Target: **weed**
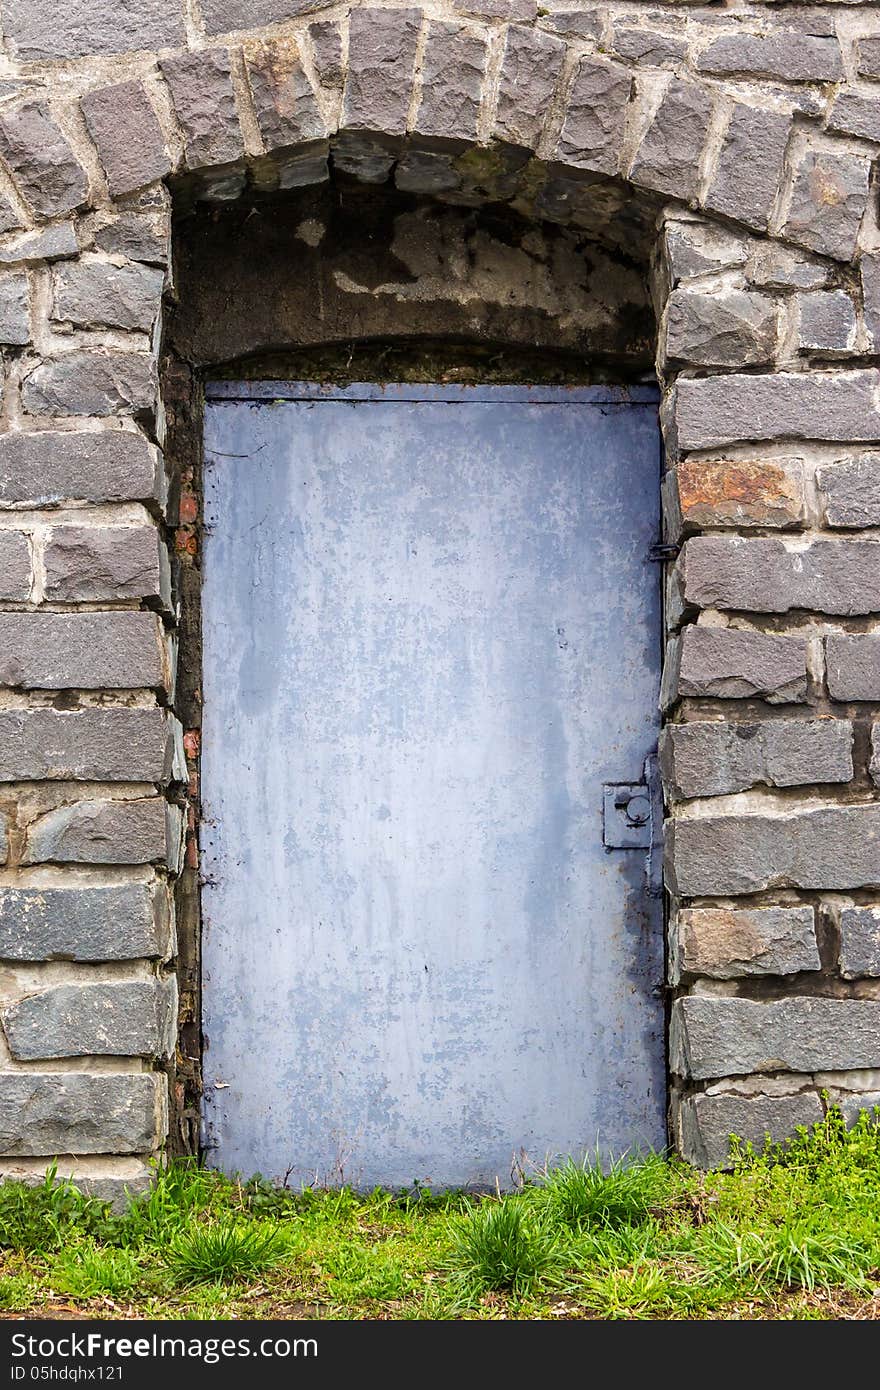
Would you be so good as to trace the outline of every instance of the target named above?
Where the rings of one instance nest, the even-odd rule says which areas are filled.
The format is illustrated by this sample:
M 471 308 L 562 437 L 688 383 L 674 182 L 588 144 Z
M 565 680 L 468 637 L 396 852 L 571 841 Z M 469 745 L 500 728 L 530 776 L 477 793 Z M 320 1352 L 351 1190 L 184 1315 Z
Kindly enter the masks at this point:
M 115 1248 L 100 1248 L 92 1243 L 63 1251 L 56 1257 L 51 1274 L 53 1285 L 62 1291 L 82 1299 L 101 1295 L 117 1296 L 128 1293 L 143 1279 L 143 1272 L 136 1257 L 130 1250 Z
M 622 1160 L 614 1160 L 604 1171 L 599 1160 L 578 1162 L 570 1159 L 557 1168 L 547 1170 L 543 1176 L 543 1192 L 552 1219 L 575 1231 L 594 1224 L 633 1225 L 646 1219 L 670 1188 L 670 1167 L 660 1156 L 651 1155 L 639 1161 L 627 1164 Z
M 12 1275 L 0 1277 L 0 1310 L 7 1311 L 23 1311 L 32 1308 L 37 1291 L 34 1279 L 27 1275 Z
M 0 1186 L 0 1247 L 38 1254 L 44 1254 L 58 1249 L 73 1230 L 87 1232 L 99 1237 L 112 1237 L 115 1222 L 107 1204 L 81 1194 L 68 1179 L 57 1180 L 56 1171 L 52 1165 L 40 1184 L 33 1186 L 18 1182 L 3 1182 Z
M 811 1228 L 809 1221 L 793 1219 L 782 1226 L 765 1230 L 740 1230 L 718 1223 L 708 1231 L 702 1245 L 702 1259 L 710 1275 L 746 1280 L 762 1289 L 778 1286 L 806 1289 L 811 1292 L 818 1287 L 825 1289 L 835 1286 L 854 1288 L 866 1287 L 866 1274 L 877 1265 L 877 1250 L 841 1231 Z
M 181 1286 L 210 1283 L 228 1283 L 248 1278 L 277 1264 L 284 1252 L 284 1244 L 277 1229 L 266 1229 L 256 1225 L 245 1226 L 233 1215 L 212 1224 L 193 1224 L 174 1236 L 163 1256 L 174 1282 Z
M 595 1224 L 580 1232 L 572 1243 L 570 1262 L 572 1269 L 579 1271 L 607 1271 L 633 1266 L 659 1256 L 661 1251 L 668 1251 L 669 1245 L 664 1232 L 655 1220 L 649 1218 L 634 1224 Z
M 277 1185 L 260 1174 L 256 1174 L 240 1187 L 242 1207 L 245 1211 L 261 1218 L 282 1218 L 296 1214 L 298 1205 L 309 1206 L 309 1196 L 303 1198 L 286 1187 Z M 304 1192 L 311 1193 L 308 1188 Z
M 393 1247 L 386 1242 L 378 1248 L 353 1241 L 348 1241 L 327 1259 L 326 1268 L 334 1301 L 362 1298 L 377 1300 L 398 1298 L 405 1292 L 407 1280 L 403 1262 Z
M 507 1290 L 520 1295 L 529 1290 L 539 1278 L 548 1274 L 560 1264 L 560 1238 L 542 1217 L 515 1196 L 500 1200 L 485 1199 L 466 1218 L 460 1218 L 451 1225 L 451 1266 L 460 1272 L 467 1284 L 488 1290 Z
M 234 1188 L 222 1176 L 190 1159 L 179 1159 L 167 1165 L 157 1167 L 152 1184 L 148 1192 L 131 1200 L 119 1226 L 118 1239 L 121 1244 L 136 1244 L 146 1240 L 163 1242 L 185 1229 L 195 1214 L 206 1214 L 227 1204 Z
M 832 1180 L 835 1186 L 854 1177 L 861 1186 L 866 1179 L 880 1184 L 880 1145 L 878 1141 L 879 1107 L 872 1112 L 862 1110 L 853 1126 L 848 1128 L 839 1107 L 831 1107 L 822 1120 L 810 1128 L 799 1126 L 793 1138 L 783 1143 L 768 1143 L 757 1155 L 752 1146 L 735 1140 L 732 1149 L 734 1173 L 765 1173 L 772 1170 L 783 1171 L 788 1170 L 811 1182 Z

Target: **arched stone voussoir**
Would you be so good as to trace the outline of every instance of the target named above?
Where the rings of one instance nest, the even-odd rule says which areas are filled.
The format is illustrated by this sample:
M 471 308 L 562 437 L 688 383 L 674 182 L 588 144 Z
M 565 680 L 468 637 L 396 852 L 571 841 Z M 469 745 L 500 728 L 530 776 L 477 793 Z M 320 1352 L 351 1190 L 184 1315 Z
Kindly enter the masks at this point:
M 461 170 L 492 170 L 485 197 L 519 197 L 512 175 L 527 166 L 532 187 L 538 160 L 542 183 L 612 179 L 632 209 L 656 210 L 658 198 L 842 262 L 856 256 L 862 222 L 875 220 L 868 203 L 872 158 L 861 142 L 828 136 L 788 110 L 777 92 L 757 88 L 754 104 L 719 83 L 677 73 L 652 74 L 651 83 L 636 82 L 633 67 L 530 24 L 512 23 L 505 28 L 493 61 L 489 29 L 471 20 L 450 21 L 430 17 L 422 10 L 363 7 L 352 11 L 345 69 L 338 52 L 306 44 L 301 33 L 254 37 L 233 48 L 211 47 L 160 58 L 159 66 L 179 129 L 181 167 L 199 196 L 232 199 L 251 183 L 260 190 L 301 186 L 324 178 L 330 149 L 335 169 L 366 182 L 382 183 L 392 176 L 415 191 L 475 196 Z M 103 140 L 118 147 L 104 150 L 93 118 L 89 125 L 109 177 L 122 158 L 115 129 Z M 101 108 L 101 91 L 86 95 L 84 110 Z
M 430 197 L 441 203 L 473 208 L 504 203 L 529 221 L 553 223 L 573 228 L 627 256 L 632 261 L 646 266 L 652 255 L 659 216 L 669 200 L 649 190 L 635 189 L 623 180 L 544 161 L 524 149 L 496 140 L 484 144 L 458 145 L 408 134 L 390 146 L 381 136 L 343 131 L 326 139 L 280 148 L 270 153 L 175 176 L 169 181 L 176 209 L 183 213 L 200 201 L 228 203 L 241 197 L 280 193 L 320 184 L 340 175 L 366 185 L 389 185 L 404 193 Z

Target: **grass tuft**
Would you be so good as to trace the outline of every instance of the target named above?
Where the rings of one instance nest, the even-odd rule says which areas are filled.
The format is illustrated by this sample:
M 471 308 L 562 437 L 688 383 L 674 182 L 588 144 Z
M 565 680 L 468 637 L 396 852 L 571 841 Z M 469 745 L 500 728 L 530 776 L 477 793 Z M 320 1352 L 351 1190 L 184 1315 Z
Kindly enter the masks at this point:
M 60 1252 L 55 1261 L 52 1273 L 52 1284 L 61 1291 L 77 1297 L 86 1299 L 102 1295 L 116 1297 L 130 1293 L 142 1280 L 143 1272 L 136 1256 L 131 1250 L 116 1248 L 100 1248 L 91 1243 Z
M 783 1225 L 765 1231 L 736 1229 L 719 1223 L 712 1227 L 703 1243 L 703 1261 L 710 1276 L 739 1279 L 764 1290 L 774 1287 L 800 1288 L 810 1291 L 835 1287 L 863 1288 L 868 1286 L 867 1274 L 877 1266 L 877 1250 L 865 1242 L 841 1232 L 813 1227 L 811 1222 L 792 1218 Z
M 16 1181 L 0 1182 L 0 1247 L 35 1254 L 45 1254 L 60 1248 L 74 1231 L 105 1238 L 112 1237 L 115 1223 L 107 1204 L 81 1194 L 68 1179 L 58 1179 L 53 1165 L 48 1170 L 43 1181 L 34 1186 Z
M 280 1260 L 284 1252 L 284 1242 L 276 1229 L 242 1225 L 233 1215 L 211 1225 L 194 1224 L 173 1237 L 163 1257 L 175 1284 L 179 1286 L 214 1283 L 223 1284 L 245 1280 L 270 1268 Z
M 515 1294 L 524 1294 L 542 1277 L 552 1272 L 560 1263 L 560 1237 L 539 1213 L 521 1199 L 510 1197 L 501 1200 L 485 1199 L 469 1215 L 454 1222 L 451 1227 L 451 1266 L 463 1276 L 464 1282 L 477 1289 L 510 1291 Z
M 549 1214 L 552 1219 L 573 1230 L 596 1224 L 635 1225 L 646 1220 L 670 1189 L 670 1167 L 664 1159 L 655 1154 L 629 1164 L 622 1160 L 615 1160 L 604 1169 L 599 1160 L 578 1162 L 572 1159 L 555 1168 L 547 1170 L 543 1176 L 542 1185 Z

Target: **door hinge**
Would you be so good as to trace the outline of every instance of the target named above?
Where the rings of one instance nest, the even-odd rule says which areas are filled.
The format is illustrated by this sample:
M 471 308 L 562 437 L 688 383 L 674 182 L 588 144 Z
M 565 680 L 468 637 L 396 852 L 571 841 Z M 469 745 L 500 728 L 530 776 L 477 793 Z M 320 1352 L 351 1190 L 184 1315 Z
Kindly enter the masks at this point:
M 603 788 L 604 797 L 603 816 L 603 843 L 607 849 L 649 848 L 651 840 L 651 805 L 648 787 L 645 782 L 605 784 Z
M 661 563 L 675 560 L 678 556 L 680 552 L 680 546 L 676 544 L 658 543 L 651 546 L 648 553 L 648 557 L 650 561 Z
M 644 849 L 648 851 L 646 868 L 649 896 L 661 897 L 663 890 L 662 851 L 663 810 L 662 788 L 656 754 L 652 754 L 645 760 L 642 782 L 603 784 L 603 843 L 607 852 L 620 849 Z

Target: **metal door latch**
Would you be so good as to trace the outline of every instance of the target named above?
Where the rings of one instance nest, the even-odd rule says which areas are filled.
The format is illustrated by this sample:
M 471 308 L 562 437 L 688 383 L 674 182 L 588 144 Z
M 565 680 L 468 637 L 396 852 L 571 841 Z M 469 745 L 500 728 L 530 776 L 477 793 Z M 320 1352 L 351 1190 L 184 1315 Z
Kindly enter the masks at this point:
M 651 844 L 652 824 L 652 809 L 649 789 L 646 783 L 604 784 L 603 829 L 603 843 L 607 849 L 649 848 Z
M 603 784 L 603 843 L 607 852 L 619 849 L 646 849 L 648 853 L 646 867 L 649 897 L 660 898 L 663 891 L 662 855 L 663 799 L 656 753 L 651 755 L 645 761 L 642 782 Z

